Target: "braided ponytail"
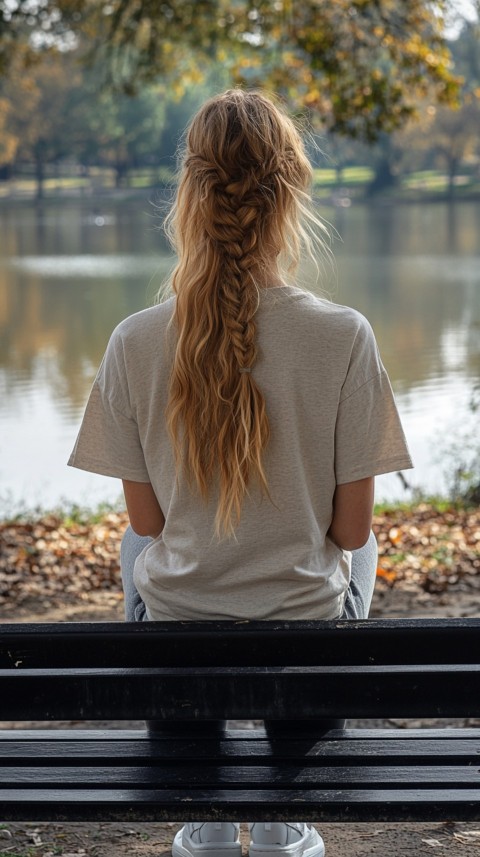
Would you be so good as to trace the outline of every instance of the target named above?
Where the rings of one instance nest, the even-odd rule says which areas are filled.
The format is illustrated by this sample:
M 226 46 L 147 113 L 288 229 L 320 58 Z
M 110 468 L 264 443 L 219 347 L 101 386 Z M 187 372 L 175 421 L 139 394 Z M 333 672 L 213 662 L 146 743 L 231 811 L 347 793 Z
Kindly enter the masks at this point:
M 178 470 L 182 469 L 205 501 L 216 487 L 218 498 L 215 526 L 218 536 L 232 536 L 239 522 L 243 501 L 253 482 L 269 497 L 262 457 L 270 436 L 265 401 L 252 373 L 257 356 L 255 317 L 259 301 L 259 291 L 281 252 L 290 257 L 291 268 L 298 264 L 302 239 L 309 246 L 308 237 L 299 222 L 302 212 L 318 223 L 305 204 L 312 171 L 293 123 L 268 99 L 259 93 L 231 90 L 207 102 L 195 116 L 188 130 L 186 151 L 175 205 L 166 224 L 179 258 L 171 279 L 177 302 L 173 319 L 177 337 L 167 408 L 167 423 L 173 441 Z

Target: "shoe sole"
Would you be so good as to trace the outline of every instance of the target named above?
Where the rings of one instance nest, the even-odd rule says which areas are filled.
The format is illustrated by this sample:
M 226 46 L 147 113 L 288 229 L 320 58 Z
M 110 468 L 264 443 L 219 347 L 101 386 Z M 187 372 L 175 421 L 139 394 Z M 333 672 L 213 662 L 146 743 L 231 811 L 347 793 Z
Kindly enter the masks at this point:
M 241 844 L 233 842 L 232 843 L 212 842 L 198 844 L 194 843 L 188 848 L 183 845 L 182 838 L 182 829 L 175 836 L 172 846 L 172 857 L 242 857 L 242 853 Z
M 312 830 L 309 836 L 304 839 L 290 845 L 283 846 L 265 845 L 251 843 L 249 850 L 250 857 L 324 857 L 325 853 L 325 848 L 323 840 L 316 830 Z

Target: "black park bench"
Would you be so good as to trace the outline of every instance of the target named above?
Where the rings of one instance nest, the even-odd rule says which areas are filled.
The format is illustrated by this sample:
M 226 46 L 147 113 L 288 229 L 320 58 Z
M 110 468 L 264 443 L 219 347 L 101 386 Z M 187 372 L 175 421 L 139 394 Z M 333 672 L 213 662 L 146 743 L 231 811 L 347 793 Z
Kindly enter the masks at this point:
M 265 622 L 0 624 L 0 720 L 8 721 L 172 720 L 186 722 L 186 733 L 179 736 L 129 729 L 9 729 L 0 731 L 0 821 L 22 820 L 41 821 L 130 821 L 247 820 L 351 821 L 478 820 L 480 816 L 480 728 L 353 728 L 331 730 L 319 741 L 304 730 L 293 736 L 267 739 L 264 729 L 232 730 L 210 738 L 195 733 L 195 721 L 216 718 L 247 719 L 388 718 L 474 718 L 480 716 L 480 619 Z

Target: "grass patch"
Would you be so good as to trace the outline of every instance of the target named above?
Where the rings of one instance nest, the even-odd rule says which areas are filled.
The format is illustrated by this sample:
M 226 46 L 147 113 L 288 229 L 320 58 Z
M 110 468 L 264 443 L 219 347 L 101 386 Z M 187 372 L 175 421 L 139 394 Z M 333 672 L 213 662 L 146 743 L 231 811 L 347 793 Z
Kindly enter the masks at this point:
M 434 194 L 446 194 L 449 190 L 449 179 L 445 174 L 439 171 L 429 170 L 424 171 L 415 172 L 401 178 L 399 187 L 403 190 L 420 192 L 418 193 L 426 192 Z M 473 192 L 478 191 L 478 183 L 472 175 L 466 174 L 460 174 L 454 178 L 454 193 L 456 196 L 465 195 L 469 195 Z
M 365 166 L 353 166 L 344 168 L 341 173 L 341 179 L 339 182 L 336 169 L 315 168 L 313 172 L 314 182 L 314 186 L 316 190 L 323 187 L 344 186 L 360 186 L 368 184 L 372 179 L 374 175 L 372 168 Z
M 383 515 L 398 512 L 403 512 L 407 514 L 414 514 L 421 507 L 428 508 L 437 513 L 442 514 L 451 511 L 468 511 L 476 507 L 471 503 L 463 499 L 452 500 L 447 497 L 435 496 L 417 496 L 408 501 L 394 502 L 391 501 L 376 503 L 374 507 L 374 515 Z
M 49 519 L 66 528 L 81 526 L 93 526 L 100 523 L 108 515 L 120 515 L 126 512 L 124 498 L 120 495 L 116 502 L 101 502 L 92 507 L 66 501 L 48 509 L 39 507 L 18 507 L 14 511 L 10 508 L 6 514 L 7 504 L 0 499 L 0 521 L 4 524 L 15 524 L 43 522 Z M 386 516 L 401 513 L 408 517 L 413 516 L 420 511 L 430 510 L 437 514 L 444 514 L 450 512 L 469 512 L 478 508 L 475 504 L 462 499 L 454 500 L 439 496 L 423 497 L 417 497 L 407 501 L 388 501 L 376 503 L 374 507 L 374 517 Z
M 38 853 L 34 848 L 29 848 L 29 847 L 24 850 L 19 850 L 15 849 L 15 851 L 6 849 L 7 850 L 0 850 L 0 857 L 33 857 L 37 857 Z
M 125 512 L 125 504 L 123 499 L 120 495 L 116 502 L 100 502 L 94 508 L 67 501 L 49 509 L 39 507 L 27 507 L 17 506 L 13 511 L 5 512 L 9 507 L 4 499 L 0 500 L 0 520 L 5 524 L 33 523 L 52 519 L 67 528 L 78 526 L 92 526 L 101 522 L 107 515 Z
M 88 526 L 100 523 L 107 514 L 115 514 L 125 511 L 125 504 L 120 500 L 115 503 L 102 502 L 93 510 L 77 504 L 73 504 L 66 510 L 58 508 L 53 514 L 61 518 L 62 523 L 66 528 L 78 525 Z

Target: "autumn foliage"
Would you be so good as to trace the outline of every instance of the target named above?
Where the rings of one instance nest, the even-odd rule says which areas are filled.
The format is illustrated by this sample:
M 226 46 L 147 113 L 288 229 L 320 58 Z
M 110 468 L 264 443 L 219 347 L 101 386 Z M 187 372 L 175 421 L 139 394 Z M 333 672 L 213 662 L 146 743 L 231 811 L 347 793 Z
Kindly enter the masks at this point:
M 0 12 L 0 74 L 8 75 L 20 52 L 27 67 L 54 48 L 73 50 L 105 71 L 104 83 L 133 95 L 147 83 L 162 81 L 180 93 L 199 84 L 213 68 L 219 76 L 226 71 L 230 83 L 261 86 L 281 94 L 294 110 L 307 110 L 320 117 L 324 129 L 367 140 L 400 126 L 427 94 L 440 102 L 452 104 L 458 92 L 458 80 L 453 73 L 445 33 L 446 0 L 374 0 L 300 0 L 235 0 L 169 0 L 163 4 L 153 0 L 112 0 L 108 4 L 95 0 L 48 0 L 35 4 L 20 0 Z

